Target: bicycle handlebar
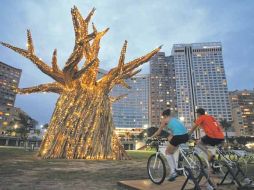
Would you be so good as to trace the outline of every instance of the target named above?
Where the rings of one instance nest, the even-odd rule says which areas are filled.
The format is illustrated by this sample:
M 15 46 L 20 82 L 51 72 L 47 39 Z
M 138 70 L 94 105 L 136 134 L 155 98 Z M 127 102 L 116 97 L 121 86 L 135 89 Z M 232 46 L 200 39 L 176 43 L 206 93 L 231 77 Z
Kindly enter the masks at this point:
M 166 138 L 158 137 L 154 137 L 152 138 L 148 137 L 147 140 L 158 141 L 165 141 L 169 139 Z

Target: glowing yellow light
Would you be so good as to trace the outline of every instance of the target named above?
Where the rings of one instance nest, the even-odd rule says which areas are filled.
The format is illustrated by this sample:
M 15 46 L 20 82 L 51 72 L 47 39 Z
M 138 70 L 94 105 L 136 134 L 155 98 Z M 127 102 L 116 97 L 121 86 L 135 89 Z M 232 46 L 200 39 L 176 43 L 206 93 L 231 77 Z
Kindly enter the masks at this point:
M 52 58 L 52 66 L 47 65 L 42 59 L 35 55 L 31 32 L 27 29 L 27 49 L 21 49 L 5 43 L 0 43 L 31 60 L 41 71 L 51 77 L 55 82 L 22 89 L 16 89 L 17 93 L 24 94 L 28 94 L 38 92 L 51 92 L 60 94 L 48 128 L 43 138 L 38 155 L 44 158 L 88 159 L 127 159 L 129 158 L 114 131 L 114 127 L 111 110 L 112 103 L 124 97 L 125 96 L 114 97 L 110 97 L 109 92 L 117 85 L 121 85 L 126 88 L 128 87 L 125 80 L 132 77 L 142 70 L 135 70 L 141 65 L 146 62 L 162 48 L 159 47 L 144 56 L 125 64 L 125 57 L 127 45 L 127 41 L 124 42 L 119 59 L 118 65 L 110 70 L 107 74 L 97 81 L 97 75 L 100 62 L 98 56 L 100 48 L 100 41 L 108 29 L 99 32 L 93 24 L 92 27 L 93 31 L 90 35 L 88 30 L 90 21 L 95 9 L 90 12 L 86 18 L 82 17 L 78 9 L 74 6 L 71 12 L 73 21 L 75 37 L 75 44 L 73 52 L 67 60 L 63 69 L 58 66 L 57 59 L 57 51 L 54 50 Z M 85 62 L 81 68 L 78 67 L 79 62 L 85 58 Z

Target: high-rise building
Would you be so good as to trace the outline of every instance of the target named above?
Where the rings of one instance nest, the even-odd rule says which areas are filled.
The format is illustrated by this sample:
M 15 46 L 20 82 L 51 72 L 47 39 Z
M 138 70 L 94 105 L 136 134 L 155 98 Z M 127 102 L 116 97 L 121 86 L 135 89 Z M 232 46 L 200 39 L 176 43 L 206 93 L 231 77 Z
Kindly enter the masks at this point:
M 232 108 L 233 124 L 234 129 L 235 127 L 236 135 L 239 136 L 253 136 L 254 134 L 254 90 L 245 90 L 239 91 L 238 90 L 230 92 L 230 97 Z
M 16 95 L 13 89 L 17 88 L 18 86 L 22 70 L 20 69 L 15 68 L 4 63 L 0 62 L 0 131 L 4 130 L 1 128 L 8 126 L 10 121 L 12 120 L 12 112 L 15 101 Z
M 187 127 L 191 127 L 192 124 L 195 118 L 195 110 L 198 106 L 204 108 L 208 114 L 215 116 L 219 120 L 224 119 L 231 121 L 232 119 L 226 77 L 224 68 L 221 43 L 217 42 L 213 43 L 204 43 L 182 44 L 174 44 L 172 50 L 172 55 L 174 59 L 176 82 L 178 116 L 182 119 Z
M 18 87 L 19 82 L 22 70 L 20 69 L 15 68 L 4 63 L 0 62 L 0 106 L 13 106 L 15 101 L 16 95 L 14 91 L 12 90 L 17 87 Z
M 112 108 L 113 116 L 114 123 L 116 128 L 147 128 L 149 123 L 149 75 L 137 75 L 133 77 L 130 79 L 126 80 L 126 82 L 131 88 L 132 89 L 127 89 L 121 86 L 117 86 L 112 90 L 111 95 L 115 97 L 125 94 L 129 94 L 126 97 L 114 103 L 113 104 Z
M 116 132 L 130 131 L 130 129 L 133 133 L 137 132 L 135 128 L 147 128 L 149 124 L 149 75 L 145 74 L 141 74 L 133 77 L 131 79 L 127 79 L 126 82 L 132 89 L 127 89 L 121 86 L 117 85 L 112 91 L 110 95 L 116 97 L 126 94 L 128 95 L 125 98 L 113 103 L 112 108 L 113 117 L 114 123 L 116 128 L 122 128 Z M 107 71 L 99 68 L 98 76 L 98 80 L 99 79 L 108 72 Z M 140 132 L 140 130 L 137 131 Z
M 173 56 L 165 56 L 165 52 L 158 52 L 157 54 L 150 59 L 150 115 L 150 119 L 151 121 L 150 126 L 153 127 L 159 127 L 160 123 L 161 114 L 163 110 L 167 109 L 171 109 L 173 113 L 177 113 L 176 98 L 176 91 L 175 74 L 174 61 Z

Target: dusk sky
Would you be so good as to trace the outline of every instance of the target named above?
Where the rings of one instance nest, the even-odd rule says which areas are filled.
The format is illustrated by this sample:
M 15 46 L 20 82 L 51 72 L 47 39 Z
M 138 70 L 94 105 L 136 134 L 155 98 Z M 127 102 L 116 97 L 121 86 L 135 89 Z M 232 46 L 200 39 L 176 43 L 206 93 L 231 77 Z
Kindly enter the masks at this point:
M 162 50 L 169 56 L 173 44 L 178 43 L 222 42 L 224 62 L 229 90 L 242 89 L 254 89 L 254 69 L 253 65 L 254 55 L 254 0 L 162 0 L 158 1 L 154 0 L 103 0 L 99 1 L 83 0 L 78 1 L 66 0 L 0 0 L 0 41 L 6 42 L 22 48 L 26 48 L 26 29 L 30 29 L 32 33 L 36 54 L 49 64 L 51 63 L 51 59 L 54 48 L 58 49 L 58 62 L 62 67 L 71 53 L 74 45 L 74 35 L 72 21 L 70 11 L 75 4 L 84 16 L 95 6 L 96 10 L 93 20 L 98 30 L 100 30 L 110 27 L 109 31 L 103 39 L 101 43 L 101 48 L 99 56 L 101 63 L 100 67 L 107 70 L 112 67 L 116 66 L 121 48 L 123 44 L 124 40 L 128 40 L 127 61 L 134 58 L 142 55 L 162 44 L 164 45 Z M 0 47 L 0 61 L 15 67 L 22 69 L 22 75 L 20 83 L 20 87 L 28 87 L 52 81 L 49 77 L 44 74 L 31 62 L 14 52 L 4 47 Z M 41 124 L 48 122 L 51 116 L 58 94 L 44 94 L 17 95 L 16 106 L 21 108 L 34 118 Z M 148 73 L 148 62 L 143 68 L 143 73 Z

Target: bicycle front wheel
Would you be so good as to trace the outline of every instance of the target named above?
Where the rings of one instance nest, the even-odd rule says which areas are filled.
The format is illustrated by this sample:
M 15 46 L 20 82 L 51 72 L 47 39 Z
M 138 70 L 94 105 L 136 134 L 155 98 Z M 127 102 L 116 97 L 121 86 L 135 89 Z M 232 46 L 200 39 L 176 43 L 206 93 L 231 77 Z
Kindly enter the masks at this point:
M 188 154 L 187 157 L 188 161 L 186 160 L 183 161 L 183 166 L 187 166 L 188 167 L 192 170 L 193 174 L 193 177 L 196 179 L 200 178 L 201 174 L 202 176 L 201 170 L 202 170 L 204 166 L 200 157 L 195 153 L 190 153 L 192 154 Z
M 165 180 L 166 174 L 166 167 L 164 161 L 160 155 L 159 155 L 154 154 L 150 156 L 147 163 L 147 169 L 148 175 L 151 181 L 156 184 L 160 184 Z

